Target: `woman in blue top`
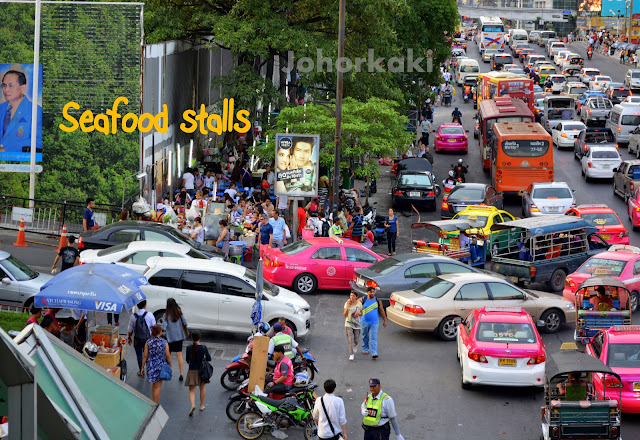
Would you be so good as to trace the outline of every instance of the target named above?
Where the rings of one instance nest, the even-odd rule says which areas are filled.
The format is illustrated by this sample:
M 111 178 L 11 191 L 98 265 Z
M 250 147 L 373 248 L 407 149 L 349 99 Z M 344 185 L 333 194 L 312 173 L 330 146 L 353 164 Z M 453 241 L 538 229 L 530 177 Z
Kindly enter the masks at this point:
M 396 240 L 399 234 L 398 231 L 398 218 L 394 214 L 394 210 L 390 208 L 389 211 L 389 215 L 385 223 L 385 227 L 387 230 L 387 239 L 389 255 L 396 255 Z

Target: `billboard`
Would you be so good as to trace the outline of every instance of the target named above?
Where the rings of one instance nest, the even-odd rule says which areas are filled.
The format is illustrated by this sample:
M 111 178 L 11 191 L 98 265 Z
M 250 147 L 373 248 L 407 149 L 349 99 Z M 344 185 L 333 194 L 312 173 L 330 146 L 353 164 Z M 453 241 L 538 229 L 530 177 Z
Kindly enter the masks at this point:
M 2 92 L 0 96 L 0 161 L 9 162 L 30 162 L 32 118 L 32 105 L 37 105 L 36 153 L 36 162 L 42 162 L 42 65 L 39 70 L 39 96 L 35 100 L 32 95 L 33 79 L 33 64 L 0 64 L 0 73 Z
M 579 13 L 586 12 L 598 12 L 602 11 L 602 0 L 579 0 L 578 9 Z
M 310 197 L 317 196 L 319 156 L 319 135 L 301 134 L 290 134 L 276 134 L 276 162 L 276 183 L 275 194 L 294 197 Z

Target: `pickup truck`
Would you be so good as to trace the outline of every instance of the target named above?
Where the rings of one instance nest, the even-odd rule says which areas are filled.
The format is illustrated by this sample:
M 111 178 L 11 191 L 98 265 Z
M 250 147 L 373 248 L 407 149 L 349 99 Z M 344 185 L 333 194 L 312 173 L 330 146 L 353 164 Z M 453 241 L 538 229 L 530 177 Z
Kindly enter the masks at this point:
M 624 199 L 626 204 L 629 197 L 636 188 L 640 187 L 640 160 L 626 160 L 616 169 L 614 169 L 613 182 L 613 191 L 615 195 L 618 195 Z
M 599 96 L 597 97 L 588 98 L 581 107 L 580 112 L 580 120 L 588 127 L 590 124 L 599 123 L 604 126 L 613 106 L 612 102 L 608 99 Z

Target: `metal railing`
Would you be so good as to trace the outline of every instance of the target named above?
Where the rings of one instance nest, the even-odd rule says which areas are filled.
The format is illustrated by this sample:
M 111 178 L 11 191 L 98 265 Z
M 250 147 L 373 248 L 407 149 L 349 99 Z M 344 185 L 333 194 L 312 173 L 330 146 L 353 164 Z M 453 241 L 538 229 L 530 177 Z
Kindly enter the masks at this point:
M 80 234 L 83 229 L 83 214 L 86 207 L 84 202 L 71 201 L 57 202 L 39 199 L 33 199 L 33 207 L 26 216 L 22 215 L 22 209 L 29 208 L 31 199 L 6 195 L 0 195 L 0 228 L 18 230 L 23 217 L 25 217 L 25 231 L 35 233 L 50 235 L 61 235 L 63 225 L 67 226 L 67 233 Z M 117 221 L 120 211 L 120 205 L 96 204 L 93 210 L 96 218 L 96 223 L 101 226 Z M 20 213 L 16 208 L 21 209 Z

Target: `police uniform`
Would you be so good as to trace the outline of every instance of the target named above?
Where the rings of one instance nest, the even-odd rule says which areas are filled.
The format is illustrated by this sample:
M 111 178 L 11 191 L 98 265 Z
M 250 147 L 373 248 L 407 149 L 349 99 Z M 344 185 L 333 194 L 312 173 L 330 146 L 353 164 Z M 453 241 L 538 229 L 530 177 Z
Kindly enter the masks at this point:
M 390 419 L 396 418 L 397 415 L 393 399 L 388 395 L 381 390 L 375 397 L 370 392 L 361 406 L 361 411 L 363 418 L 364 440 L 389 440 L 391 429 Z M 379 380 L 375 379 L 370 379 L 370 385 L 375 385 L 379 384 Z
M 10 157 L 5 157 L 6 160 L 21 160 L 20 155 L 24 158 L 28 158 L 29 152 L 29 148 L 23 154 L 23 147 L 30 147 L 31 143 L 32 103 L 25 95 L 15 110 L 7 126 L 4 127 L 5 116 L 10 102 L 6 101 L 0 104 L 0 157 L 9 155 L 6 153 L 12 153 Z M 37 110 L 38 124 L 36 144 L 36 150 L 42 150 L 42 107 L 38 106 Z

